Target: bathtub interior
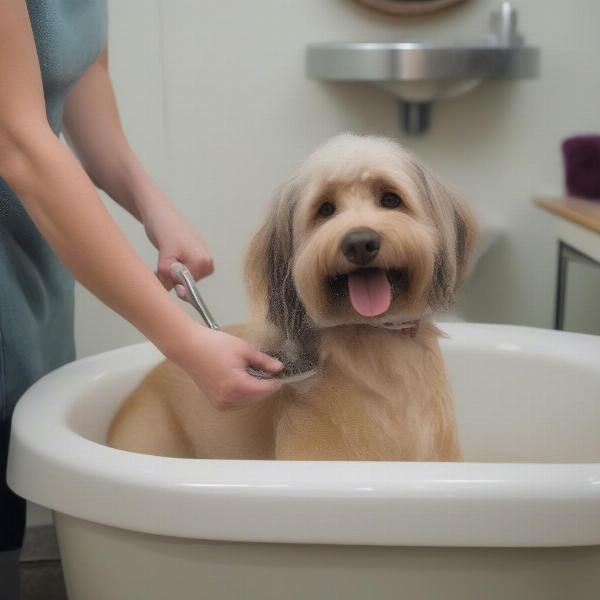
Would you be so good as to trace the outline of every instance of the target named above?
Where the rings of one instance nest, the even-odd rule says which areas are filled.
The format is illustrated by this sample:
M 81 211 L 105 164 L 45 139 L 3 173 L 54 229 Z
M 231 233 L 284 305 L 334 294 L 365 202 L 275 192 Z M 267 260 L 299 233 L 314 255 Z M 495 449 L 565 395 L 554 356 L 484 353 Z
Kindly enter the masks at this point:
M 126 364 L 102 373 L 102 376 L 92 382 L 85 393 L 81 395 L 79 401 L 74 404 L 67 419 L 67 424 L 73 432 L 91 441 L 104 445 L 106 444 L 106 437 L 111 421 L 126 397 L 134 390 L 148 372 L 165 358 L 153 348 L 145 344 L 141 344 L 134 347 L 140 351 L 132 353 L 132 360 Z
M 460 439 L 466 461 L 478 462 L 585 463 L 600 463 L 600 437 L 597 433 L 600 426 L 600 367 L 588 359 L 581 361 L 543 354 L 524 354 L 507 344 L 488 349 L 476 348 L 454 348 L 448 343 L 445 347 L 445 356 L 454 395 L 454 403 Z
M 453 390 L 457 423 L 465 462 L 600 463 L 600 369 L 589 356 L 563 355 L 559 352 L 546 352 L 542 346 L 525 351 L 508 336 L 506 342 L 484 343 L 461 343 L 460 335 L 441 342 Z M 92 383 L 72 409 L 68 422 L 74 432 L 96 443 L 103 444 L 110 421 L 125 397 L 162 357 L 149 346 L 140 345 L 139 349 L 128 363 L 106 372 Z M 548 344 L 560 343 L 560 337 L 548 336 Z

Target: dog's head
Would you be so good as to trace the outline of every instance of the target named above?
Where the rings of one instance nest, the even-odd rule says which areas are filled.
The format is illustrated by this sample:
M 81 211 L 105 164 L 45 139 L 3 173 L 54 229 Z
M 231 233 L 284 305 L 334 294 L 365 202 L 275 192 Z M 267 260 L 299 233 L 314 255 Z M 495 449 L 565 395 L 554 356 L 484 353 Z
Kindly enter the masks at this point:
M 379 324 L 417 318 L 428 312 L 446 309 L 454 300 L 456 291 L 465 275 L 475 239 L 475 223 L 471 212 L 460 197 L 400 146 L 388 139 L 345 134 L 334 138 L 316 150 L 278 193 L 268 219 L 251 243 L 246 261 L 246 279 L 254 305 L 287 339 L 298 340 L 313 328 L 362 323 Z

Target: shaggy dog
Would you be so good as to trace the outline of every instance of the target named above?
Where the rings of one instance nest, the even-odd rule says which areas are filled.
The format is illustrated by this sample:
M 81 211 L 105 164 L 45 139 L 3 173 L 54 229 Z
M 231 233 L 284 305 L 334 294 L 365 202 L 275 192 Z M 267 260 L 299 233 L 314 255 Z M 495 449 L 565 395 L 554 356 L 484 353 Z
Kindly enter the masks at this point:
M 207 458 L 358 460 L 460 460 L 460 453 L 448 380 L 438 344 L 440 332 L 430 321 L 431 312 L 448 309 L 465 274 L 476 236 L 473 215 L 461 198 L 399 145 L 387 139 L 344 134 L 329 141 L 314 152 L 278 193 L 266 222 L 251 241 L 244 271 L 252 305 L 252 319 L 248 325 L 228 330 L 264 349 L 291 347 L 318 360 L 321 374 L 312 381 L 286 386 L 269 399 L 237 411 L 223 412 L 213 408 L 186 374 L 167 360 L 154 369 L 128 398 L 111 425 L 107 442 L 113 447 L 156 455 Z

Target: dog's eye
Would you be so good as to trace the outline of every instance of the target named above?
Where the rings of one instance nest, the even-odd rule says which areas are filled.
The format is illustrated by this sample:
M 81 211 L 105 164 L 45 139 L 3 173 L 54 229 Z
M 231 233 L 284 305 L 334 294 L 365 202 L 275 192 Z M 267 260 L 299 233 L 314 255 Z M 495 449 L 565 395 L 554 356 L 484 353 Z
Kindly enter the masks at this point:
M 324 201 L 320 206 L 318 210 L 318 215 L 326 217 L 331 215 L 335 212 L 336 208 L 335 206 L 332 202 L 328 201 Z
M 385 208 L 391 209 L 398 208 L 402 203 L 401 198 L 396 194 L 392 192 L 385 192 L 381 197 L 380 202 L 381 206 Z

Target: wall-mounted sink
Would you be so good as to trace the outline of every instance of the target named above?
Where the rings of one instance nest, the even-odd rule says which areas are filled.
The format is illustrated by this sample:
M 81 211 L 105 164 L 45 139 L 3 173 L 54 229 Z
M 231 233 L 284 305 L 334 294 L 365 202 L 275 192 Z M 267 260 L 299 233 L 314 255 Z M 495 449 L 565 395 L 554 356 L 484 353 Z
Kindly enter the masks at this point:
M 402 128 L 409 133 L 423 133 L 429 126 L 431 105 L 433 101 L 462 94 L 474 88 L 485 79 L 515 79 L 536 77 L 539 71 L 539 49 L 524 45 L 522 36 L 518 33 L 516 10 L 506 1 L 497 12 L 493 13 L 491 21 L 491 30 L 479 44 L 462 44 L 440 45 L 420 42 L 342 43 L 313 44 L 307 48 L 307 72 L 309 77 L 320 80 L 337 81 L 371 82 L 396 95 L 401 101 Z

